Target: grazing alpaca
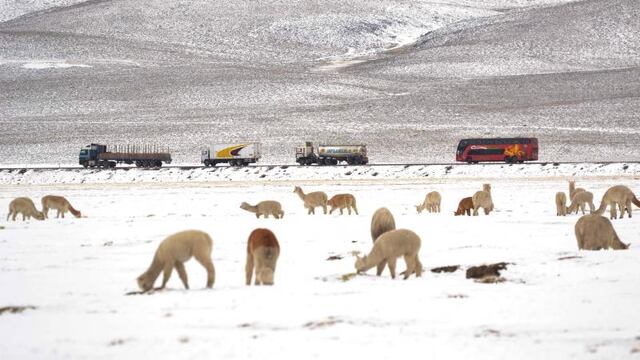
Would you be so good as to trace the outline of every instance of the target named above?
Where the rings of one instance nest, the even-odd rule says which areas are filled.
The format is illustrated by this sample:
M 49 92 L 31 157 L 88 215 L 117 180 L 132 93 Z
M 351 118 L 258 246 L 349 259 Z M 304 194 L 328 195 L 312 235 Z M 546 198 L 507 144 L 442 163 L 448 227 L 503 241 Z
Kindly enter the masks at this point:
M 640 207 L 640 202 L 629 188 L 623 185 L 617 185 L 609 188 L 605 193 L 603 197 L 599 208 L 594 213 L 602 216 L 608 204 L 610 207 L 610 218 L 615 220 L 617 216 L 616 205 L 620 208 L 620 220 L 624 217 L 625 208 L 628 212 L 629 219 L 632 215 L 632 208 L 631 203 L 632 203 Z
M 574 212 L 577 213 L 579 208 L 584 216 L 585 213 L 585 204 L 588 204 L 590 209 L 590 213 L 594 212 L 595 207 L 593 203 L 593 195 L 591 192 L 583 190 L 581 191 L 576 190 L 571 200 L 571 203 L 568 209 L 569 214 Z
M 494 210 L 494 205 L 492 201 L 491 192 L 491 188 L 490 184 L 483 184 L 483 191 L 478 191 L 474 194 L 472 198 L 473 204 L 473 215 L 477 217 L 479 208 L 483 208 L 485 215 L 489 215 L 490 212 Z
M 22 220 L 29 219 L 33 217 L 38 220 L 45 220 L 45 215 L 41 212 L 36 209 L 35 205 L 31 199 L 26 197 L 20 197 L 11 201 L 9 205 L 9 212 L 7 216 L 7 222 L 12 215 L 12 220 L 15 221 L 18 214 L 22 214 Z
M 64 214 L 68 211 L 72 213 L 76 218 L 81 218 L 81 212 L 77 210 L 71 205 L 67 199 L 61 196 L 47 195 L 42 198 L 41 202 L 43 210 L 42 211 L 45 217 L 48 218 L 48 213 L 49 209 L 53 209 L 57 210 L 56 218 L 60 217 L 64 218 Z
M 327 203 L 331 208 L 329 213 L 330 215 L 334 210 L 339 209 L 342 216 L 343 212 L 344 207 L 348 210 L 348 214 L 351 215 L 351 209 L 353 209 L 358 216 L 358 211 L 356 207 L 356 201 L 354 196 L 350 194 L 339 194 L 332 197 Z
M 246 273 L 246 285 L 250 285 L 255 265 L 255 280 L 254 285 L 274 285 L 274 275 L 276 267 L 276 263 L 279 256 L 280 250 L 279 244 L 273 232 L 267 229 L 255 229 L 249 236 L 247 248 L 247 257 L 245 269 Z
M 426 209 L 429 213 L 436 212 L 440 212 L 441 197 L 440 193 L 436 191 L 432 191 L 427 194 L 422 204 L 416 205 L 416 209 L 419 214 Z
M 173 234 L 162 241 L 156 251 L 152 262 L 148 270 L 138 277 L 137 280 L 140 289 L 145 292 L 151 290 L 160 272 L 163 272 L 163 281 L 160 289 L 164 289 L 171 275 L 173 268 L 175 267 L 186 289 L 189 289 L 187 274 L 183 264 L 193 256 L 207 271 L 207 288 L 211 288 L 215 280 L 215 269 L 211 257 L 213 243 L 210 237 L 207 233 L 196 230 L 188 230 Z
M 585 190 L 584 188 L 575 188 L 575 182 L 574 180 L 570 180 L 569 183 L 569 198 L 572 199 L 575 193 L 582 191 L 586 191 Z
M 421 276 L 422 270 L 422 265 L 419 260 L 418 253 L 420 249 L 421 243 L 419 236 L 410 230 L 402 229 L 397 229 L 386 232 L 379 236 L 375 242 L 368 256 L 361 257 L 357 256 L 355 267 L 358 272 L 365 272 L 369 269 L 385 261 L 388 265 L 392 278 L 395 278 L 395 271 L 397 258 L 403 255 L 407 267 L 403 279 L 407 279 L 411 274 L 415 272 L 417 277 Z
M 241 202 L 240 208 L 242 209 L 256 214 L 256 218 L 258 218 L 262 215 L 267 219 L 271 214 L 277 219 L 283 219 L 284 213 L 279 202 L 267 200 L 258 203 L 257 205 L 253 206 L 245 202 Z
M 392 214 L 388 209 L 383 207 L 378 209 L 373 215 L 371 223 L 371 237 L 374 244 L 376 240 L 381 235 L 396 228 L 394 218 Z M 376 275 L 379 276 L 381 275 L 386 265 L 386 261 L 384 260 L 378 264 L 377 267 Z
M 320 191 L 311 193 L 305 194 L 299 186 L 295 186 L 294 191 L 304 202 L 304 207 L 308 209 L 308 214 L 315 214 L 315 207 L 323 207 L 324 214 L 327 214 L 327 197 L 326 193 Z
M 471 211 L 473 208 L 473 202 L 472 197 L 467 197 L 460 200 L 457 210 L 454 213 L 455 216 L 463 215 L 466 213 L 467 216 L 471 216 Z
M 629 245 L 621 242 L 612 225 L 610 220 L 598 214 L 589 214 L 581 217 L 575 224 L 575 233 L 579 249 L 584 250 L 596 250 L 612 248 L 612 249 L 617 250 L 628 249 Z
M 557 212 L 557 216 L 566 216 L 567 212 L 567 208 L 566 203 L 567 201 L 566 196 L 564 192 L 557 192 L 556 194 L 555 201 Z

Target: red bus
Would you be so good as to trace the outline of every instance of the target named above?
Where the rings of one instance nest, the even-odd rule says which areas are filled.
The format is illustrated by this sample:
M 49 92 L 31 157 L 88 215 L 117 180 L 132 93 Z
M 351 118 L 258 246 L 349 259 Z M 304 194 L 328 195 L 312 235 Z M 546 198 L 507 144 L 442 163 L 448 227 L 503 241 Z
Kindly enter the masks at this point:
M 459 142 L 456 154 L 456 161 L 471 163 L 477 163 L 481 161 L 503 161 L 507 163 L 512 163 L 538 160 L 538 142 L 537 138 L 485 138 L 481 139 L 463 139 Z

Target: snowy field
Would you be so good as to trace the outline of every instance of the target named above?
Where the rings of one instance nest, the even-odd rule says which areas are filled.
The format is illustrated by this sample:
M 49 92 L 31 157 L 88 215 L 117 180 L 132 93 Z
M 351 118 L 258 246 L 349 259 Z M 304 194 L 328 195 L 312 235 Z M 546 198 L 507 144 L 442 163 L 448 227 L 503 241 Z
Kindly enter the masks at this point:
M 496 211 L 487 217 L 454 217 L 452 213 L 461 197 L 471 196 L 484 183 L 484 178 L 428 178 L 410 185 L 396 179 L 379 179 L 360 184 L 339 179 L 315 181 L 177 182 L 30 184 L 3 182 L 0 186 L 0 209 L 5 209 L 12 198 L 19 196 L 39 197 L 53 193 L 66 196 L 84 217 L 8 223 L 0 219 L 0 306 L 19 305 L 37 307 L 20 314 L 0 314 L 1 359 L 50 358 L 292 358 L 390 358 L 419 357 L 491 359 L 499 358 L 602 359 L 637 358 L 640 347 L 640 290 L 639 210 L 633 218 L 613 221 L 622 242 L 633 244 L 628 251 L 578 251 L 572 227 L 579 216 L 555 217 L 554 192 L 567 190 L 567 177 L 528 178 L 505 177 L 491 180 Z M 393 212 L 398 227 L 415 230 L 422 239 L 420 257 L 426 269 L 448 265 L 461 265 L 461 271 L 437 274 L 428 271 L 420 278 L 391 280 L 387 270 L 379 279 L 371 269 L 366 275 L 343 279 L 343 275 L 354 273 L 352 251 L 368 252 L 371 246 L 369 228 L 372 212 L 384 205 Z M 166 290 L 148 295 L 124 295 L 137 289 L 135 279 L 147 268 L 159 242 L 168 235 L 184 229 L 202 229 L 214 238 L 215 288 L 204 290 L 205 270 L 193 260 L 186 264 L 192 290 L 184 290 L 175 271 Z M 246 242 L 251 229 L 267 227 L 277 235 L 282 249 L 273 287 L 248 287 L 243 284 Z M 330 195 L 347 192 L 355 194 L 360 215 L 307 215 L 299 198 L 291 190 L 300 183 L 305 191 L 325 190 Z M 594 192 L 597 206 L 606 187 L 624 183 L 639 194 L 640 179 L 634 174 L 577 177 L 578 185 Z M 468 266 L 509 261 L 504 283 L 482 284 L 464 278 Z M 258 219 L 238 207 L 241 201 L 252 203 L 267 199 L 280 200 L 286 213 L 284 220 Z M 433 189 L 443 195 L 442 214 L 417 214 L 414 207 Z

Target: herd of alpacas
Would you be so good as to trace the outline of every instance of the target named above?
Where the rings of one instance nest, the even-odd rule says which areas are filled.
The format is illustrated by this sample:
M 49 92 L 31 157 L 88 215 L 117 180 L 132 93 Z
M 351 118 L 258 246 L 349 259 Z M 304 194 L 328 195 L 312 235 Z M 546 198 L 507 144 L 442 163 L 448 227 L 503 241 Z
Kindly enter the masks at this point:
M 633 203 L 640 208 L 640 202 L 629 188 L 623 185 L 611 186 L 604 194 L 599 208 L 595 209 L 592 193 L 582 188 L 575 188 L 575 181 L 569 181 L 569 197 L 563 192 L 556 193 L 555 202 L 558 217 L 580 211 L 584 215 L 576 222 L 574 230 L 579 250 L 627 249 L 629 245 L 621 242 L 612 225 L 611 221 L 602 215 L 609 205 L 611 219 L 622 218 L 626 212 L 631 219 Z M 203 231 L 187 230 L 170 235 L 160 243 L 147 270 L 136 279 L 141 292 L 164 289 L 175 267 L 185 288 L 189 290 L 188 279 L 184 264 L 193 256 L 207 271 L 207 288 L 213 287 L 215 280 L 215 269 L 211 256 L 213 243 L 211 237 Z M 394 217 L 388 209 L 383 207 L 374 212 L 371 222 L 371 237 L 373 244 L 369 254 L 361 257 L 356 254 L 355 269 L 359 274 L 375 267 L 377 277 L 388 267 L 391 277 L 395 279 L 397 258 L 403 257 L 407 268 L 401 275 L 406 279 L 413 274 L 420 278 L 423 269 L 418 255 L 421 245 L 421 238 L 414 232 L 407 229 L 396 229 Z M 246 285 L 250 285 L 255 273 L 254 285 L 273 285 L 276 265 L 280 252 L 280 247 L 276 236 L 269 229 L 257 228 L 250 234 L 247 245 L 246 272 Z M 79 219 L 82 213 L 75 209 L 65 197 L 48 195 L 41 199 L 42 211 L 38 211 L 33 201 L 26 197 L 19 197 L 10 202 L 7 218 L 15 221 L 17 215 L 21 214 L 23 220 L 33 218 L 40 220 L 48 218 L 49 209 L 56 209 L 58 218 L 69 212 Z M 321 207 L 325 215 L 339 209 L 342 215 L 345 208 L 350 216 L 352 211 L 358 214 L 355 197 L 351 194 L 338 194 L 329 199 L 326 193 L 319 191 L 305 194 L 297 185 L 293 190 L 300 198 L 308 214 L 315 214 L 316 207 Z M 484 184 L 483 189 L 476 192 L 471 196 L 461 199 L 454 215 L 477 216 L 481 207 L 487 216 L 494 210 L 490 184 Z M 267 200 L 253 206 L 245 202 L 241 203 L 240 208 L 252 213 L 257 217 L 282 219 L 284 215 L 281 204 L 277 201 Z M 422 203 L 415 206 L 418 214 L 425 210 L 432 213 L 440 213 L 441 195 L 436 190 L 428 193 Z M 161 272 L 163 276 L 162 285 L 157 288 L 153 287 Z M 591 211 L 585 215 L 586 204 Z

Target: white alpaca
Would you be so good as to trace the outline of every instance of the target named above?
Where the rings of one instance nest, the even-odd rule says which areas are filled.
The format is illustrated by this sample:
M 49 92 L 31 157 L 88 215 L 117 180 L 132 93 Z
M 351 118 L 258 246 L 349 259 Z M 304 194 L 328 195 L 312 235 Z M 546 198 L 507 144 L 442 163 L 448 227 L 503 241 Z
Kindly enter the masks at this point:
M 420 249 L 421 243 L 419 236 L 410 230 L 402 229 L 397 229 L 386 232 L 379 236 L 375 242 L 372 249 L 368 255 L 363 257 L 357 256 L 355 267 L 358 272 L 365 272 L 369 269 L 375 267 L 384 262 L 388 265 L 392 278 L 395 278 L 396 261 L 398 257 L 403 256 L 407 267 L 403 279 L 407 279 L 411 274 L 415 272 L 417 277 L 421 276 L 422 268 L 418 255 Z
M 494 205 L 492 201 L 491 190 L 491 184 L 483 184 L 483 191 L 477 191 L 472 197 L 473 206 L 474 208 L 473 213 L 474 217 L 478 215 L 478 209 L 483 208 L 485 215 L 489 215 L 490 212 L 494 210 Z
M 436 191 L 432 191 L 427 194 L 422 204 L 416 205 L 416 209 L 419 214 L 426 209 L 430 213 L 435 212 L 440 213 L 441 197 L 440 193 Z

